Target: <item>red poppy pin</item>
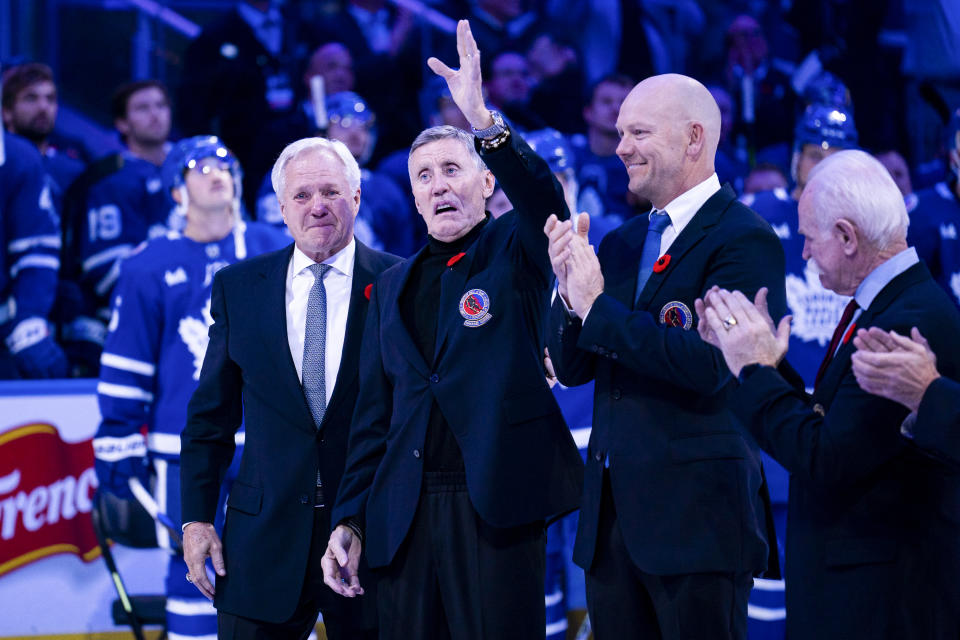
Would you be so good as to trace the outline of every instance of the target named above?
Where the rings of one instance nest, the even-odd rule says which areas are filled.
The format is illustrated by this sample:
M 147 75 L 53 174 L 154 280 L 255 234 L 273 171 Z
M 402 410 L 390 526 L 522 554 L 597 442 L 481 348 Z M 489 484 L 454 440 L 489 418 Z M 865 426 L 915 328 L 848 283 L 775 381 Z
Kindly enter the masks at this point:
M 366 286 L 364 290 L 364 294 L 367 300 L 369 301 L 371 297 L 372 289 L 373 286 L 372 283 L 367 285 Z
M 465 252 L 460 252 L 450 258 L 446 263 L 448 267 L 451 267 L 462 258 L 465 256 Z
M 663 254 L 654 264 L 652 269 L 654 273 L 660 273 L 666 269 L 670 263 L 671 257 L 669 254 Z

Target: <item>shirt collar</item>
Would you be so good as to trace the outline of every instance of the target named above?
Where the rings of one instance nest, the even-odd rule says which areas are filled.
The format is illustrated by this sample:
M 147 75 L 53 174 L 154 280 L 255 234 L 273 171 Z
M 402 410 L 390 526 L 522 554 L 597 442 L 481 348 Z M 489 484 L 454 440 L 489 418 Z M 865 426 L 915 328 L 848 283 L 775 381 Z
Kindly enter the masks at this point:
M 710 177 L 687 191 L 668 203 L 661 211 L 666 213 L 670 218 L 672 225 L 678 234 L 689 222 L 706 201 L 716 193 L 721 187 L 717 174 L 713 173 Z
M 920 261 L 914 247 L 909 247 L 879 265 L 865 277 L 856 290 L 854 297 L 860 309 L 866 310 L 883 288 L 887 286 L 892 280 Z
M 356 250 L 356 243 L 355 239 L 351 239 L 350 243 L 342 249 L 321 263 L 331 265 L 333 270 L 338 272 L 348 277 L 352 277 L 354 265 L 354 258 Z M 295 245 L 292 259 L 293 263 L 292 273 L 295 277 L 314 264 L 314 260 L 309 257 L 297 247 Z

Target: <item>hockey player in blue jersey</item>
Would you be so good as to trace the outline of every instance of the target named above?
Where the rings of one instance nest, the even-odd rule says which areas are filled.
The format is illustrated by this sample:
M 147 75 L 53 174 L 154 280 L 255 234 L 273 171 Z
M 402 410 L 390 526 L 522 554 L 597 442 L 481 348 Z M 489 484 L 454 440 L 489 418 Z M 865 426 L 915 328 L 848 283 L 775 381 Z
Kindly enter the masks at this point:
M 162 188 L 161 168 L 170 146 L 167 141 L 170 131 L 171 111 L 166 89 L 161 83 L 147 80 L 128 84 L 118 88 L 113 100 L 114 123 L 127 147 L 123 152 L 98 161 L 89 171 L 94 177 L 77 209 L 64 218 L 70 230 L 68 252 L 76 262 L 66 266 L 66 277 L 77 281 L 83 296 L 83 307 L 79 315 L 64 328 L 63 335 L 68 351 L 81 366 L 92 357 L 94 367 L 105 335 L 112 290 L 118 278 L 121 261 L 144 240 L 164 234 L 168 228 L 177 226 L 169 191 Z
M 60 233 L 39 153 L 28 141 L 3 131 L 0 135 L 0 339 L 0 379 L 65 377 L 67 373 L 66 358 L 54 339 L 47 319 L 55 298 L 59 265 Z
M 908 244 L 915 246 L 919 255 L 924 261 L 939 284 L 946 289 L 953 301 L 960 306 L 960 108 L 956 108 L 947 129 L 948 135 L 946 142 L 950 172 L 947 180 L 917 193 L 917 205 L 910 213 L 910 226 L 908 232 Z
M 171 193 L 186 221 L 182 232 L 170 231 L 139 246 L 123 263 L 115 290 L 109 326 L 101 359 L 98 399 L 103 420 L 94 439 L 97 474 L 103 489 L 130 498 L 129 480 L 134 477 L 153 490 L 159 508 L 175 522 L 179 521 L 179 466 L 180 432 L 185 424 L 187 404 L 196 386 L 207 345 L 213 275 L 221 268 L 249 257 L 285 246 L 290 239 L 269 225 L 243 222 L 239 215 L 241 172 L 234 155 L 213 136 L 198 136 L 177 143 L 163 166 L 164 188 Z M 212 605 L 185 579 L 187 568 L 181 556 L 171 555 L 166 581 L 168 634 L 171 638 L 204 636 L 211 637 L 216 633 L 216 615 Z M 169 543 L 165 532 L 157 530 L 162 545 Z

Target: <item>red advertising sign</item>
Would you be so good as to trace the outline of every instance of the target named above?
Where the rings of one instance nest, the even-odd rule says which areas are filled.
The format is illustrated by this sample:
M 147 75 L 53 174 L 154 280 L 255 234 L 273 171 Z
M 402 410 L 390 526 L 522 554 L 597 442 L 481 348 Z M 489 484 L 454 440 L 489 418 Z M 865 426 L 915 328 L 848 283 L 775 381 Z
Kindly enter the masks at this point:
M 91 524 L 92 498 L 98 483 L 93 466 L 93 453 L 90 439 L 71 444 L 62 441 L 55 426 L 44 423 L 30 423 L 0 434 L 0 576 L 40 559 L 56 554 L 73 553 L 88 562 L 98 557 L 100 552 Z

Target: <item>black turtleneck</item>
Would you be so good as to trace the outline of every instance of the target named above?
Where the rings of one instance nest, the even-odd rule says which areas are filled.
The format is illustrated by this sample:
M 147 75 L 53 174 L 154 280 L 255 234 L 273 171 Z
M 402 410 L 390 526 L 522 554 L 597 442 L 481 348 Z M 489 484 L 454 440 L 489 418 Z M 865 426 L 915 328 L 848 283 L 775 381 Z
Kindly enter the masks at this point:
M 441 278 L 450 259 L 470 248 L 489 219 L 489 215 L 461 238 L 448 243 L 429 237 L 427 247 L 412 268 L 408 281 L 400 298 L 400 314 L 415 344 L 431 369 L 434 365 L 438 321 L 441 313 L 450 313 L 450 309 L 438 309 L 438 302 L 441 297 Z M 424 451 L 424 471 L 464 471 L 464 465 L 461 452 L 447 422 L 434 400 L 427 430 Z

